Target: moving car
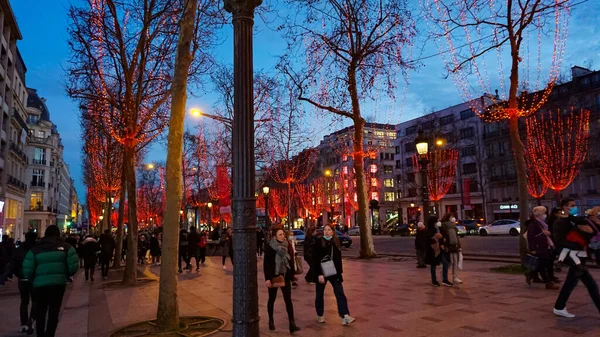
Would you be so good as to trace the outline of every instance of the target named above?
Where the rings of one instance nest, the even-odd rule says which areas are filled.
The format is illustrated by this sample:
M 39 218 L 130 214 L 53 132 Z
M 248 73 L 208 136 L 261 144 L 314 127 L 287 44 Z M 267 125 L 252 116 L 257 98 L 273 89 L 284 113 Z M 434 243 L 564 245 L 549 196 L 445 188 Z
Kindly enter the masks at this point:
M 343 247 L 350 248 L 352 245 L 352 240 L 349 236 L 348 234 L 345 234 L 340 231 L 336 230 L 336 235 L 338 236 L 340 243 L 341 246 Z
M 466 227 L 462 225 L 457 225 L 456 228 L 457 228 L 459 237 L 465 237 L 467 233 Z
M 296 245 L 300 245 L 304 243 L 305 239 L 305 233 L 301 230 L 292 230 L 290 234 L 290 238 L 291 240 L 295 240 Z
M 515 220 L 507 219 L 499 220 L 493 222 L 489 225 L 480 227 L 479 232 L 480 236 L 495 235 L 507 235 L 509 234 L 513 236 L 518 236 L 520 232 L 520 222 Z
M 355 226 L 350 229 L 349 229 L 347 233 L 351 236 L 359 236 L 360 234 L 360 228 L 359 226 Z
M 396 235 L 405 236 L 415 235 L 416 234 L 416 230 L 414 224 L 396 224 L 389 229 L 389 232 L 392 237 Z
M 472 235 L 478 235 L 480 227 L 485 225 L 485 223 L 484 219 L 469 219 L 467 220 L 462 220 L 462 225 L 466 228 L 467 234 Z

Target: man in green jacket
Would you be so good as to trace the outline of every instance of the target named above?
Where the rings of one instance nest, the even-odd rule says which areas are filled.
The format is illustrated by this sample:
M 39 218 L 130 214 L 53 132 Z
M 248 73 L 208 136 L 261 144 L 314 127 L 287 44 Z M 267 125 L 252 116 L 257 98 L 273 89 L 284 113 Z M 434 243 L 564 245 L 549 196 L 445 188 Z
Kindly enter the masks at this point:
M 32 297 L 36 304 L 35 315 L 37 336 L 54 337 L 58 322 L 58 317 L 68 278 L 77 272 L 79 259 L 74 248 L 60 239 L 60 232 L 58 226 L 50 225 L 46 229 L 44 238 L 28 252 L 23 263 L 23 273 L 26 279 L 33 283 Z M 46 315 L 48 315 L 47 326 L 46 323 Z

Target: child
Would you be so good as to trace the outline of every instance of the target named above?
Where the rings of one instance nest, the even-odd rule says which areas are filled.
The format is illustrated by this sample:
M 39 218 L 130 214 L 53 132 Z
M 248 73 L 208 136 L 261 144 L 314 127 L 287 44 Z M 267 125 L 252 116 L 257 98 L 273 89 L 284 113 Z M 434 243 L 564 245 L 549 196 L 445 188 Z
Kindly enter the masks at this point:
M 581 261 L 579 257 L 587 257 L 587 244 L 585 239 L 579 234 L 575 228 L 568 233 L 566 238 L 568 242 L 573 243 L 572 247 L 577 247 L 577 249 L 563 248 L 560 253 L 558 259 L 559 263 L 563 263 L 567 256 L 571 259 L 573 263 L 577 266 L 581 265 Z

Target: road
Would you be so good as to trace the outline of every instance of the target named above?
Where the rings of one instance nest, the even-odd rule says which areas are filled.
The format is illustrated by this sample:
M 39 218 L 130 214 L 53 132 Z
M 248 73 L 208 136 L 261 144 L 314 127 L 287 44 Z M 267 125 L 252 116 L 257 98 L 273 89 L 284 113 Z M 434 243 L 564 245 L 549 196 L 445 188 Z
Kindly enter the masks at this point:
M 468 236 L 460 239 L 464 255 L 505 255 L 518 256 L 518 244 L 519 238 L 511 236 L 489 236 L 485 237 L 473 236 Z M 380 254 L 414 254 L 414 237 L 402 237 L 380 236 L 374 236 L 374 243 L 376 251 Z M 358 255 L 359 246 L 360 244 L 358 236 L 352 236 L 353 244 L 348 251 L 350 255 Z

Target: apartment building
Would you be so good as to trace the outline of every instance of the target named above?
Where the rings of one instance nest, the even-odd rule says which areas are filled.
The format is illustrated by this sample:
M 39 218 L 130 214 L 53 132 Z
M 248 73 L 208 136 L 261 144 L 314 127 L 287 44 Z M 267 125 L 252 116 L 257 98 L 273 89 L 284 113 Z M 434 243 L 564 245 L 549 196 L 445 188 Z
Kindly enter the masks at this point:
M 394 174 L 394 142 L 397 136 L 393 124 L 366 123 L 364 130 L 364 166 L 373 227 L 374 231 L 383 230 L 387 226 L 397 222 L 398 212 L 396 201 L 396 192 Z M 327 203 L 331 205 L 330 211 L 325 213 L 333 213 L 334 222 L 350 227 L 354 226 L 357 201 L 354 173 L 353 145 L 354 141 L 354 125 L 325 136 L 317 147 L 318 157 L 315 167 L 327 181 Z

